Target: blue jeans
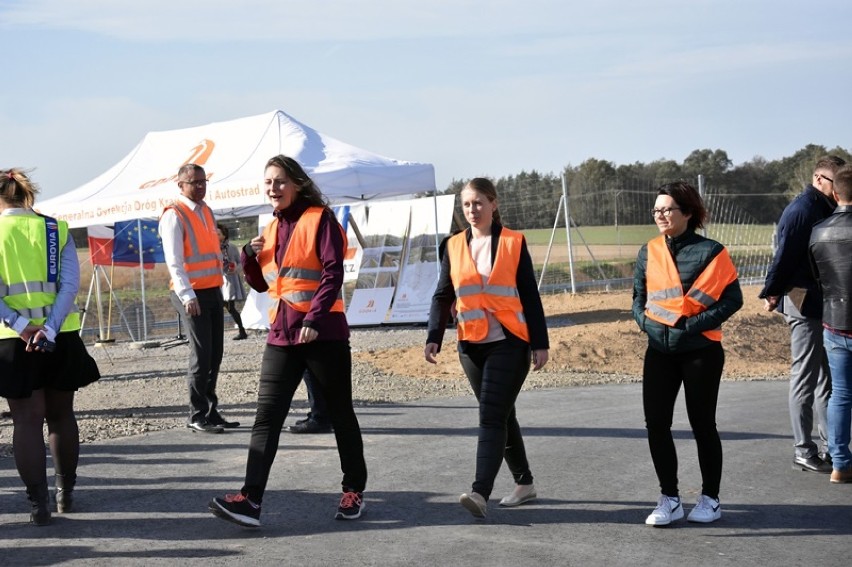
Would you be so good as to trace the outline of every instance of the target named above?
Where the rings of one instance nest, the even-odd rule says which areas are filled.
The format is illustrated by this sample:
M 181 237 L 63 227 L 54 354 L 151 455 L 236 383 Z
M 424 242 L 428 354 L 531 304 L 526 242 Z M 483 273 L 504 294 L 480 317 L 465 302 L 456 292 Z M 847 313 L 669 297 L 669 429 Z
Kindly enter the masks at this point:
M 852 453 L 850 453 L 850 429 L 852 429 L 852 338 L 839 335 L 825 329 L 824 334 L 824 344 L 827 354 L 832 377 L 832 391 L 828 406 L 828 441 L 834 469 L 841 470 L 849 468 L 852 464 Z

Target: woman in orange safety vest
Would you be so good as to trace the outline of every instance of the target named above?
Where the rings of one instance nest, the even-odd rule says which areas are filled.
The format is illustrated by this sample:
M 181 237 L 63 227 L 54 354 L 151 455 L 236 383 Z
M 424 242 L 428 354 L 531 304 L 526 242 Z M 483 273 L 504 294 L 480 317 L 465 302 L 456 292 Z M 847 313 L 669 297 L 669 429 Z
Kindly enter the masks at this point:
M 212 499 L 209 504 L 210 511 L 220 518 L 248 527 L 259 527 L 262 499 L 278 447 L 280 434 L 294 394 L 306 370 L 310 372 L 325 401 L 334 431 L 343 476 L 342 490 L 335 518 L 342 520 L 357 520 L 364 509 L 363 493 L 367 479 L 360 426 L 353 408 L 349 332 L 341 295 L 344 274 L 343 261 L 347 245 L 346 235 L 319 189 L 297 161 L 287 156 L 279 155 L 268 160 L 264 174 L 264 187 L 275 216 L 263 232 L 244 247 L 241 260 L 247 283 L 257 292 L 267 292 L 274 303 L 269 313 L 270 327 L 261 367 L 256 416 L 251 435 L 244 484 L 238 493 Z
M 743 305 L 743 299 L 735 267 L 725 247 L 721 244 L 697 234 L 696 230 L 704 227 L 707 212 L 698 191 L 686 182 L 664 184 L 659 188 L 652 214 L 661 234 L 640 249 L 635 268 L 632 312 L 639 326 L 648 336 L 649 343 L 645 356 L 643 374 L 643 405 L 650 451 L 661 489 L 657 506 L 644 523 L 660 527 L 682 518 L 684 513 L 678 489 L 677 458 L 671 430 L 675 402 L 682 384 L 684 389 L 687 412 L 697 446 L 702 479 L 702 492 L 687 519 L 692 522 L 709 523 L 721 518 L 719 496 L 722 468 L 722 449 L 715 418 L 718 395 L 724 361 L 721 325 Z
M 516 483 L 514 491 L 500 501 L 500 506 L 516 506 L 537 498 L 514 405 L 532 363 L 534 371 L 542 368 L 548 360 L 548 335 L 542 304 L 538 292 L 531 259 L 522 234 L 503 227 L 500 222 L 495 185 L 486 178 L 473 178 L 460 193 L 462 209 L 470 228 L 446 239 L 438 285 L 433 297 L 429 317 L 427 342 L 424 353 L 426 361 L 435 364 L 452 307 L 456 310 L 460 361 L 479 403 L 479 428 L 475 477 L 471 492 L 462 494 L 459 501 L 474 517 L 485 517 L 494 482 L 504 457 Z

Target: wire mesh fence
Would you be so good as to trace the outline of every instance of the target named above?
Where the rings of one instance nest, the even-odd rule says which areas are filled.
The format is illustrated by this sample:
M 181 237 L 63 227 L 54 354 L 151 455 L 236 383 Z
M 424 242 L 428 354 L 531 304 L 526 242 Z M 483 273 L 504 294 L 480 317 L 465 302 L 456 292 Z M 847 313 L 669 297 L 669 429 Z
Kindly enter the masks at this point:
M 613 187 L 588 185 L 569 188 L 567 203 L 559 186 L 526 187 L 511 198 L 503 198 L 503 188 L 497 186 L 501 197 L 499 206 L 504 224 L 525 234 L 542 293 L 624 290 L 631 288 L 634 264 L 639 248 L 658 233 L 650 212 L 656 197 L 656 183 L 636 182 Z M 77 302 L 85 311 L 83 338 L 142 341 L 175 339 L 182 333 L 177 312 L 169 301 L 168 271 L 163 264 L 156 264 L 153 269 L 92 267 L 85 245 L 85 238 L 77 234 L 75 238 L 80 249 L 81 273 L 81 291 Z M 714 193 L 712 186 L 704 189 L 704 199 L 711 217 L 703 233 L 727 246 L 744 284 L 762 283 L 771 260 L 774 226 L 756 221 L 755 207 L 760 207 L 760 218 L 778 218 L 788 200 L 772 195 L 760 200 L 760 196 Z M 257 234 L 257 218 L 226 220 L 234 243 L 240 246 Z M 457 201 L 455 220 L 461 225 L 463 217 Z M 226 330 L 234 323 L 225 312 Z

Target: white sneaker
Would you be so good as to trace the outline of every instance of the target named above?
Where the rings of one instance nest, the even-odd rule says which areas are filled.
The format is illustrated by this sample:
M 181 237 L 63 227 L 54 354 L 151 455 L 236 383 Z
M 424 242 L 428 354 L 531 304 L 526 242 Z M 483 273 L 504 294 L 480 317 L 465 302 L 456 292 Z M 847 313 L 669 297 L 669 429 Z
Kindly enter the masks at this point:
M 711 523 L 721 518 L 721 508 L 719 500 L 710 497 L 702 494 L 699 498 L 696 505 L 692 510 L 687 518 L 689 522 L 704 523 Z
M 651 514 L 646 518 L 645 523 L 648 525 L 661 526 L 668 525 L 673 521 L 682 519 L 684 515 L 683 509 L 680 498 L 661 495 L 658 501 L 657 506 Z
M 502 507 L 514 507 L 536 499 L 537 495 L 533 484 L 528 485 L 517 485 L 511 494 L 503 498 L 498 504 Z

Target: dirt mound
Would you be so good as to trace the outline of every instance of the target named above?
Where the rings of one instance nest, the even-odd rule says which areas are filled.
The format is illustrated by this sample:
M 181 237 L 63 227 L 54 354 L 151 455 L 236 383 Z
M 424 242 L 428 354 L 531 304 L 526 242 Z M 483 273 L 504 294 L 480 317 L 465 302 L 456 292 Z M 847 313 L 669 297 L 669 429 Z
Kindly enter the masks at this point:
M 632 298 L 630 292 L 610 293 L 563 294 L 544 296 L 543 301 L 548 321 L 551 345 L 550 360 L 543 373 L 580 372 L 640 376 L 647 339 L 638 329 L 631 315 Z M 759 288 L 747 286 L 744 290 L 745 303 L 742 309 L 723 326 L 723 343 L 726 352 L 725 377 L 731 379 L 776 377 L 786 375 L 790 365 L 789 331 L 781 315 L 763 312 L 763 302 L 757 298 Z M 455 334 L 448 331 L 437 366 L 423 363 L 423 346 L 367 351 L 357 356 L 385 373 L 401 376 L 454 379 L 459 375 L 460 370 L 454 347 Z

